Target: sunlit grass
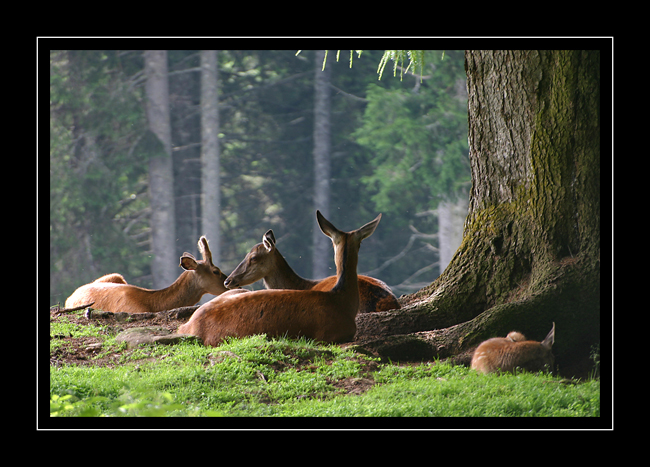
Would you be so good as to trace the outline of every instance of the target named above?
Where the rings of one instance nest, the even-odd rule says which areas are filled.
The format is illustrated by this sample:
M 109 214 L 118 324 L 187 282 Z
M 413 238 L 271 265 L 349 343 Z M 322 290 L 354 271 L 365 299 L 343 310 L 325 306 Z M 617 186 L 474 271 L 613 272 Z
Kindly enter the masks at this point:
M 407 366 L 379 365 L 371 359 L 335 345 L 320 345 L 308 340 L 267 339 L 263 335 L 229 340 L 219 347 L 212 348 L 189 342 L 168 346 L 142 346 L 124 357 L 124 363 L 113 368 L 65 365 L 50 368 L 50 399 L 52 416 L 213 416 L 348 417 L 595 417 L 600 416 L 600 382 L 596 380 L 578 384 L 569 384 L 547 374 L 480 375 L 466 367 L 429 363 Z M 361 395 L 346 394 L 333 382 L 362 377 L 371 378 L 376 384 Z

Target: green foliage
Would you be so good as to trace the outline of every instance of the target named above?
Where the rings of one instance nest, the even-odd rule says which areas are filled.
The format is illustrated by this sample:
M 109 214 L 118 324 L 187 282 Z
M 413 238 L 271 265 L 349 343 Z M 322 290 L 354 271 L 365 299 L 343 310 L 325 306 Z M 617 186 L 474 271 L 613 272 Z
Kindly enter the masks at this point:
M 367 93 L 368 104 L 365 110 L 363 124 L 354 132 L 357 142 L 373 151 L 372 165 L 374 169 L 371 174 L 362 178 L 362 182 L 374 193 L 372 197 L 378 210 L 395 214 L 406 211 L 425 211 L 436 207 L 439 200 L 456 195 L 467 188 L 471 176 L 469 168 L 467 138 L 466 98 L 463 93 L 462 54 L 451 51 L 443 63 L 435 59 L 437 53 L 433 54 L 431 61 L 434 70 L 417 92 L 401 89 L 387 89 L 374 85 L 368 86 Z
M 379 75 L 379 80 L 381 80 L 385 67 L 389 60 L 393 61 L 393 76 L 396 76 L 397 68 L 400 67 L 400 80 L 402 80 L 404 73 L 408 73 L 409 69 L 413 69 L 420 68 L 420 76 L 422 76 L 422 71 L 425 64 L 425 50 L 385 50 L 379 62 L 377 72 Z M 351 69 L 353 64 L 353 52 L 357 52 L 357 58 L 361 57 L 363 50 L 350 50 L 349 63 Z M 324 70 L 326 65 L 329 51 L 325 50 L 322 69 Z M 337 49 L 336 62 L 339 61 L 341 51 Z M 408 65 L 404 68 L 404 59 L 408 59 Z M 296 56 L 303 52 L 298 49 Z M 444 58 L 444 53 L 440 56 Z
M 593 362 L 593 366 L 592 370 L 589 374 L 594 378 L 599 377 L 600 373 L 600 343 L 596 343 L 590 347 L 590 358 Z
M 393 76 L 396 76 L 397 67 L 400 66 L 400 80 L 403 79 L 403 74 L 408 72 L 412 65 L 415 70 L 419 65 L 420 71 L 420 76 L 422 76 L 422 71 L 425 64 L 425 50 L 386 50 L 383 55 L 378 68 L 379 80 L 381 80 L 385 67 L 389 60 L 393 60 Z M 409 62 L 408 66 L 404 69 L 404 62 L 405 58 L 408 58 Z
M 159 138 L 150 130 L 145 130 L 141 138 L 139 139 L 135 148 L 137 154 L 139 154 L 145 160 L 156 157 L 166 157 L 166 153 L 163 145 Z
M 423 232 L 435 233 L 436 224 L 432 218 L 415 218 L 418 212 L 432 210 L 447 192 L 463 188 L 469 178 L 466 160 L 466 104 L 457 98 L 457 81 L 463 79 L 462 53 L 436 51 L 419 55 L 355 50 L 338 63 L 330 58 L 332 91 L 331 106 L 331 220 L 337 225 L 354 228 L 360 220 L 374 218 L 380 210 L 387 216 L 359 258 L 359 271 L 373 270 L 409 242 L 411 224 Z M 52 51 L 50 55 L 50 303 L 62 302 L 77 287 L 106 273 L 121 272 L 130 283 L 150 288 L 150 266 L 147 181 L 148 159 L 158 153 L 158 141 L 151 139 L 145 120 L 141 53 L 134 51 Z M 267 229 L 275 229 L 279 247 L 296 272 L 308 278 L 311 273 L 311 233 L 314 228 L 313 189 L 313 146 L 314 54 L 307 50 L 296 56 L 285 51 L 226 50 L 219 52 L 219 72 L 222 248 L 219 267 L 227 272 L 233 269 Z M 194 252 L 201 231 L 199 129 L 200 74 L 185 72 L 198 66 L 198 51 L 171 51 L 169 57 L 174 171 L 179 255 L 184 251 Z M 407 258 L 382 272 L 379 278 L 394 286 L 434 260 L 430 251 L 414 260 Z M 377 64 L 385 57 L 394 57 L 399 65 L 414 60 L 407 74 L 402 66 L 403 80 L 377 80 Z M 408 80 L 416 64 L 422 76 Z
M 139 254 L 135 242 L 128 234 L 147 227 L 143 221 L 130 223 L 132 214 L 140 212 L 149 205 L 142 195 L 147 171 L 146 158 L 134 148 L 144 132 L 145 120 L 139 89 L 134 88 L 126 73 L 138 67 L 132 60 L 123 60 L 116 51 L 50 51 L 50 257 L 51 303 L 63 302 L 74 288 L 103 274 L 118 271 L 129 277 L 142 275 L 149 259 Z
M 179 410 L 184 410 L 184 405 L 173 403 L 173 397 L 167 392 L 157 392 L 150 390 L 137 390 L 133 391 L 123 390 L 116 399 L 102 396 L 97 396 L 81 399 L 69 394 L 62 396 L 52 395 L 50 399 L 50 417 L 57 417 L 68 416 L 83 417 L 116 416 L 159 417 L 177 415 Z

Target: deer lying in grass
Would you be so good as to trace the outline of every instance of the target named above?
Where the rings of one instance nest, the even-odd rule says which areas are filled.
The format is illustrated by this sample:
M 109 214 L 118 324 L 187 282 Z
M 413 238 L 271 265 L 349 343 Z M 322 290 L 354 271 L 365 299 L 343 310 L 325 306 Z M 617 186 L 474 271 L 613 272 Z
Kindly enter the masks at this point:
M 511 372 L 518 367 L 524 370 L 534 372 L 546 369 L 553 371 L 554 359 L 551 349 L 554 342 L 555 332 L 555 322 L 552 329 L 542 342 L 526 340 L 524 335 L 516 331 L 510 332 L 506 338 L 492 338 L 485 341 L 478 346 L 473 355 L 471 362 L 471 367 L 483 373 L 490 373 L 499 371 L 506 372 Z
M 228 288 L 236 288 L 251 284 L 262 278 L 266 289 L 318 290 L 323 291 L 332 289 L 337 282 L 337 276 L 331 276 L 319 281 L 301 278 L 290 266 L 276 247 L 276 241 L 272 230 L 268 230 L 262 237 L 262 243 L 255 245 L 237 267 L 233 270 L 224 283 Z M 385 283 L 372 277 L 360 275 L 358 279 L 359 295 L 359 312 L 361 313 L 399 309 L 400 305 L 397 298 Z
M 224 285 L 226 275 L 217 267 L 213 265 L 211 252 L 206 238 L 203 236 L 199 239 L 198 246 L 204 260 L 198 261 L 189 253 L 184 253 L 180 259 L 180 266 L 185 270 L 172 285 L 166 288 L 158 290 L 151 290 L 127 284 L 122 275 L 115 273 L 103 276 L 91 283 L 81 286 L 66 300 L 65 307 L 70 308 L 95 301 L 93 308 L 105 311 L 134 313 L 157 312 L 185 306 L 195 305 L 205 293 L 219 295 L 228 290 Z
M 270 337 L 277 336 L 299 337 L 303 336 L 324 342 L 343 342 L 351 340 L 356 332 L 355 318 L 359 307 L 359 288 L 356 269 L 361 241 L 373 233 L 381 218 L 381 214 L 374 220 L 351 232 L 340 231 L 317 211 L 317 219 L 322 232 L 330 237 L 334 246 L 337 275 L 336 284 L 329 290 L 285 290 L 269 289 L 235 294 L 227 293 L 203 305 L 195 312 L 187 323 L 179 327 L 178 332 L 198 336 L 207 346 L 218 346 L 227 335 L 239 337 L 265 333 Z

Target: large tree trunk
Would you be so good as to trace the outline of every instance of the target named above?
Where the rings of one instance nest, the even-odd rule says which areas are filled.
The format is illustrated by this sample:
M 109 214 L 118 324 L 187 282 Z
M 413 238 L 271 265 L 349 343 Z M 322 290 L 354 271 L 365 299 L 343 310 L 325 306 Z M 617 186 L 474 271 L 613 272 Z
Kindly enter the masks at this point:
M 330 215 L 330 180 L 331 172 L 330 149 L 330 67 L 322 69 L 325 51 L 320 49 L 315 55 L 315 83 L 314 122 L 314 148 L 313 152 L 314 162 L 314 210 L 319 210 L 328 219 Z M 314 218 L 312 268 L 312 278 L 319 279 L 333 275 L 329 267 L 331 263 L 331 241 L 323 235 Z
M 591 368 L 590 347 L 600 343 L 600 156 L 599 89 L 600 53 L 596 51 L 466 51 L 466 68 L 468 80 L 469 146 L 473 181 L 462 243 L 444 273 L 429 286 L 403 299 L 404 307 L 397 311 L 359 315 L 357 337 L 363 348 L 392 359 L 422 359 L 457 356 L 458 361 L 467 362 L 474 348 L 485 339 L 518 330 L 531 339 L 542 340 L 556 322 L 556 339 L 553 349 L 560 372 L 566 375 L 583 375 Z
M 201 183 L 202 191 L 201 204 L 202 234 L 208 238 L 214 265 L 220 265 L 220 159 L 218 139 L 219 129 L 218 96 L 218 82 L 217 51 L 201 51 L 201 129 L 202 137 L 201 156 L 202 176 Z
M 175 253 L 175 219 L 173 177 L 173 168 L 171 154 L 171 133 L 169 103 L 167 55 L 166 51 L 155 51 L 149 50 L 144 52 L 145 71 L 146 75 L 147 115 L 150 130 L 159 140 L 163 149 L 149 160 L 149 190 L 151 209 L 152 246 L 153 254 L 151 269 L 153 276 L 153 287 L 157 289 L 166 287 L 175 281 L 178 275 L 178 257 Z

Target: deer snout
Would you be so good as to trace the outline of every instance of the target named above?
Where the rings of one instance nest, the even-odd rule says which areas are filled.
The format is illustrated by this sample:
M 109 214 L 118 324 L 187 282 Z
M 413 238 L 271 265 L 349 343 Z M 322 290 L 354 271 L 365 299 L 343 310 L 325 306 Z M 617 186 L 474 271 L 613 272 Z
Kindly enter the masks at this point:
M 233 289 L 238 287 L 238 283 L 237 285 L 230 277 L 226 278 L 223 285 L 229 289 Z

